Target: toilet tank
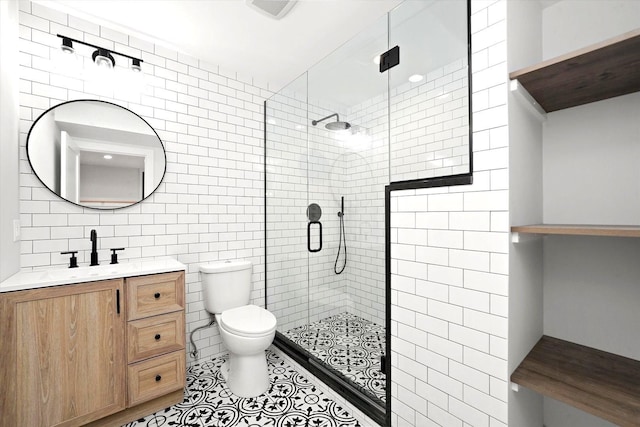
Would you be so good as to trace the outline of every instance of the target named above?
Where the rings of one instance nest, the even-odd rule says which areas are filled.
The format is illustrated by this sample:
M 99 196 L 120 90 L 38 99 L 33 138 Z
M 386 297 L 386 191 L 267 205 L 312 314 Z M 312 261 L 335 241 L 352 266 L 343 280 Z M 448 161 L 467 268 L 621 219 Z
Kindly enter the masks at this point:
M 251 261 L 221 261 L 199 265 L 200 270 L 205 309 L 210 313 L 215 314 L 219 314 L 226 310 L 246 305 L 248 305 L 250 301 L 252 266 Z

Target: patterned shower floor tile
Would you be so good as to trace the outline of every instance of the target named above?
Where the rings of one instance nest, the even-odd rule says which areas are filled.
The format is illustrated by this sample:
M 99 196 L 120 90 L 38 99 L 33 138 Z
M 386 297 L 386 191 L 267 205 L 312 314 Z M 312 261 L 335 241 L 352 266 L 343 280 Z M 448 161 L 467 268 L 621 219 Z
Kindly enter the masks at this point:
M 328 366 L 349 379 L 364 391 L 384 402 L 386 398 L 386 375 L 379 370 L 381 365 L 380 358 L 385 352 L 385 332 L 384 327 L 349 313 L 345 312 L 284 332 L 285 336 L 308 351 Z
M 135 422 L 129 423 L 124 427 L 159 427 L 174 426 L 197 427 L 260 427 L 264 426 L 283 427 L 311 426 L 316 427 L 359 427 L 360 425 L 342 406 L 329 398 L 312 384 L 307 379 L 272 352 L 267 350 L 267 360 L 271 382 L 268 391 L 255 398 L 241 398 L 232 394 L 226 386 L 226 382 L 218 370 L 227 357 L 220 357 L 190 366 L 187 370 L 187 383 L 183 402 L 157 412 Z

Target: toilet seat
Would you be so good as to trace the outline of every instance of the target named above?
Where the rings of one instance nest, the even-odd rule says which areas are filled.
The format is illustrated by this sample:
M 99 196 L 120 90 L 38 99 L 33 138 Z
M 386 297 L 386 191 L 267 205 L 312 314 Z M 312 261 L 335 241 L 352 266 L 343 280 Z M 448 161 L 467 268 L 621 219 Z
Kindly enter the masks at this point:
M 275 316 L 271 313 L 263 308 L 255 305 L 247 305 L 224 311 L 220 316 L 219 320 L 220 326 L 231 333 L 245 337 L 254 337 L 267 335 L 271 333 L 275 330 L 277 322 Z

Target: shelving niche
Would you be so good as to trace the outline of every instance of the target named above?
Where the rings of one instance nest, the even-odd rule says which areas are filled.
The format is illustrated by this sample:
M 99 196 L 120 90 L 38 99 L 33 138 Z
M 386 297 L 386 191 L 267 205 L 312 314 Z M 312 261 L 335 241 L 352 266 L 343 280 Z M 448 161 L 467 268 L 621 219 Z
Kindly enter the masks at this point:
M 547 113 L 640 91 L 640 29 L 639 29 L 553 59 L 510 73 L 510 78 L 519 82 Z
M 510 381 L 545 396 L 555 399 L 611 422 L 624 426 L 640 425 L 640 361 L 584 346 L 542 334 L 540 339 L 513 371 Z M 512 90 L 527 90 L 519 101 L 531 103 L 540 114 L 549 113 L 640 91 L 640 28 L 559 57 L 509 73 L 510 78 L 519 83 L 512 85 Z M 519 243 L 519 235 L 549 235 L 548 239 L 554 239 L 553 235 L 568 236 L 594 236 L 604 238 L 640 238 L 640 225 L 560 224 L 533 223 L 511 226 L 512 242 Z M 513 191 L 528 191 L 527 187 L 514 186 Z
M 640 362 L 634 360 L 547 336 L 543 336 L 530 353 L 511 376 L 513 382 L 581 409 L 594 415 L 623 426 L 637 425 L 640 415 Z
M 510 227 L 512 233 L 551 235 L 597 236 L 608 237 L 632 237 L 636 238 L 640 237 L 640 226 L 626 226 L 604 225 L 578 225 L 556 224 L 534 224 L 536 225 L 514 226 Z

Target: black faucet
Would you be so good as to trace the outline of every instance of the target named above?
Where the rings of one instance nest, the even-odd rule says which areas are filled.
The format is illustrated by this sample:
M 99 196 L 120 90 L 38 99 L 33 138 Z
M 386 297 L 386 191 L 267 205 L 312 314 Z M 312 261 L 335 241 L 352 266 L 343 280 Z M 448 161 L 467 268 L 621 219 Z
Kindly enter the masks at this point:
M 94 266 L 99 265 L 98 261 L 97 244 L 97 233 L 95 229 L 92 229 L 90 233 L 90 239 L 92 243 L 91 261 L 90 266 Z

